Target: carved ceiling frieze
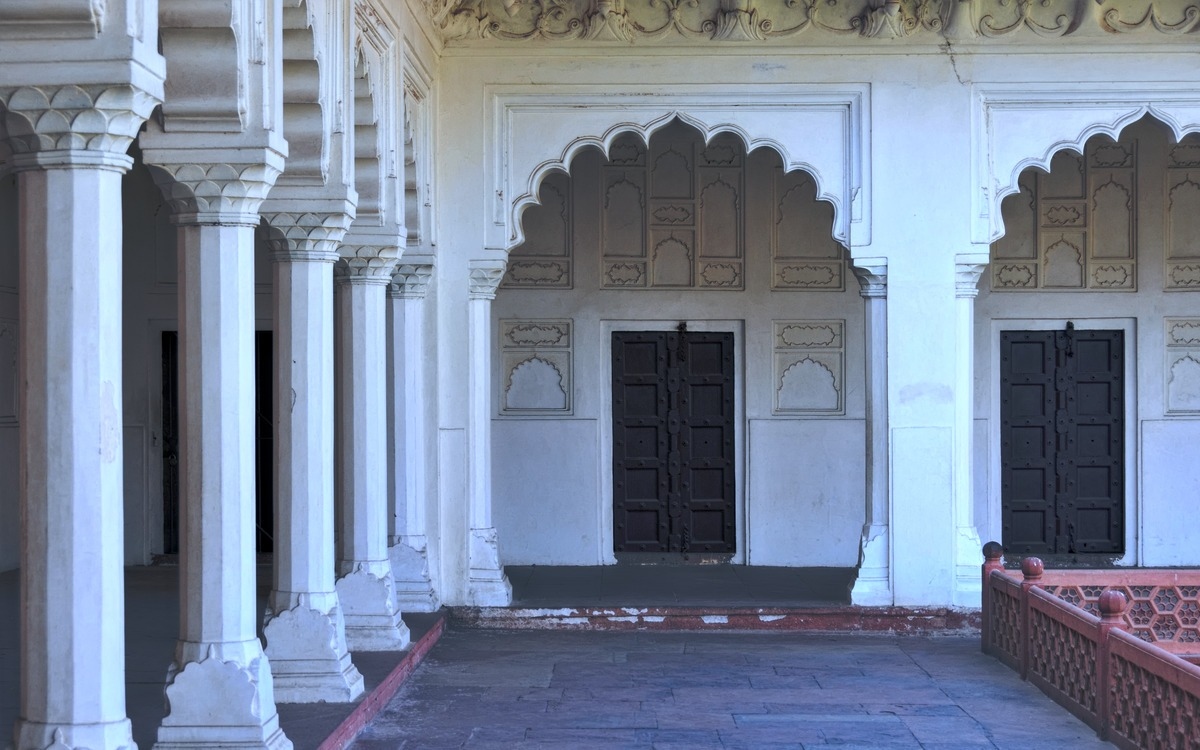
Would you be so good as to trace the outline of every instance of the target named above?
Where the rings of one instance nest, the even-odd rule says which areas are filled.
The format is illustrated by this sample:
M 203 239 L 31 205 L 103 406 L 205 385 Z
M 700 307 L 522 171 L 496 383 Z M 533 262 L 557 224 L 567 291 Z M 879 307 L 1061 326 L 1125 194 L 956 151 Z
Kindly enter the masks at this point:
M 969 37 L 994 38 L 1021 32 L 1043 37 L 1060 37 L 1088 27 L 1112 34 L 1149 30 L 1167 34 L 1186 34 L 1200 29 L 1200 0 L 425 0 L 430 16 L 446 40 L 563 41 L 653 42 L 658 40 L 764 42 L 811 32 L 845 37 L 897 39 L 920 35 L 946 35 L 953 17 L 962 14 L 961 24 Z

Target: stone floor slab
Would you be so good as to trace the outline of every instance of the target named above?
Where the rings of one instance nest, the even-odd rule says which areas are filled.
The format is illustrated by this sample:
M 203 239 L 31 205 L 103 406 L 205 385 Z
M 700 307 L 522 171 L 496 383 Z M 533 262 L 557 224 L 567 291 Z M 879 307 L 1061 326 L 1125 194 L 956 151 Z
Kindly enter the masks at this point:
M 831 636 L 790 633 L 688 633 L 480 631 L 451 629 L 352 750 L 423 747 L 500 748 L 579 750 L 587 748 L 763 750 L 829 748 L 955 750 L 1086 750 L 1108 747 L 1091 730 L 1010 671 L 980 653 L 978 637 Z M 528 681 L 545 680 L 545 684 L 516 687 L 506 664 Z

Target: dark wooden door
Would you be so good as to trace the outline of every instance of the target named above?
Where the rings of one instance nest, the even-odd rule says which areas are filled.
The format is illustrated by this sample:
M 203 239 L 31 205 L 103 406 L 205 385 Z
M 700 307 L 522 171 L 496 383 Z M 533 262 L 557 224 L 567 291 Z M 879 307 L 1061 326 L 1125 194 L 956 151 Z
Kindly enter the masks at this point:
M 1070 326 L 1064 331 L 1006 331 L 1001 333 L 1001 431 L 1003 544 L 1008 551 L 1021 554 L 1121 554 L 1124 541 L 1124 374 L 1123 332 L 1111 330 L 1075 330 Z
M 614 332 L 613 337 L 613 422 L 614 552 L 619 553 L 653 553 L 669 556 L 693 553 L 726 554 L 734 552 L 734 413 L 733 334 L 688 332 L 683 326 L 674 332 Z
M 272 384 L 273 370 L 273 333 L 269 331 L 255 331 L 255 433 L 256 551 L 262 553 L 273 553 L 273 528 L 274 506 L 273 472 L 274 460 L 273 447 Z M 178 332 L 165 330 L 161 335 L 162 349 L 163 512 L 163 554 L 179 554 L 180 487 L 179 482 L 179 374 Z

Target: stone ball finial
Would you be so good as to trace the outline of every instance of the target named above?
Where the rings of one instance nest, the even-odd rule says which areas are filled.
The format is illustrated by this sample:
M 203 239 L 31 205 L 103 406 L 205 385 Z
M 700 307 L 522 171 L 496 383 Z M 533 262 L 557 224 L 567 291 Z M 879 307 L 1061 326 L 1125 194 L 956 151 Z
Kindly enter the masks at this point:
M 983 547 L 983 554 L 986 560 L 991 561 L 997 561 L 1002 559 L 1004 550 L 1001 543 L 994 541 L 988 541 Z
M 1044 571 L 1044 563 L 1039 557 L 1025 557 L 1021 563 L 1021 569 L 1025 579 L 1030 580 L 1035 580 L 1041 577 Z
M 1099 610 L 1103 618 L 1120 617 L 1124 612 L 1127 606 L 1128 602 L 1125 596 L 1121 591 L 1113 589 L 1106 589 L 1100 595 L 1098 603 Z

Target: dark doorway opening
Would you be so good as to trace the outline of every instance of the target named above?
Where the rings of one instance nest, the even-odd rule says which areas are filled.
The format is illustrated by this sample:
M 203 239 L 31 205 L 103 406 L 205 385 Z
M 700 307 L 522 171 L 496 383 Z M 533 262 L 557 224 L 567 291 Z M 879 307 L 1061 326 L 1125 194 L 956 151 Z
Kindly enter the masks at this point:
M 729 558 L 735 550 L 734 342 L 732 333 L 689 331 L 682 324 L 677 331 L 614 332 L 612 338 L 613 374 L 613 456 L 614 550 L 619 561 L 668 562 Z
M 273 553 L 273 461 L 273 334 L 269 331 L 255 331 L 255 434 L 256 550 L 260 553 Z M 164 331 L 161 335 L 162 366 L 163 502 L 163 553 L 169 555 L 179 554 L 180 485 L 179 480 L 179 337 L 176 331 Z
M 1124 455 L 1125 447 L 1123 330 L 1077 330 L 1070 324 L 1062 331 L 1001 331 L 1001 432 L 1002 540 L 1009 553 L 1078 557 L 1078 561 L 1119 556 L 1124 550 Z

